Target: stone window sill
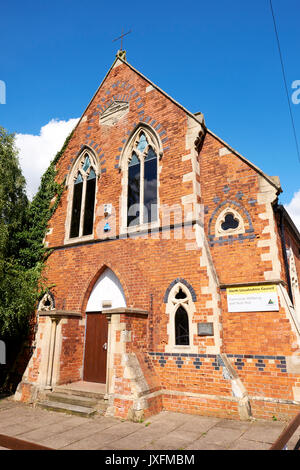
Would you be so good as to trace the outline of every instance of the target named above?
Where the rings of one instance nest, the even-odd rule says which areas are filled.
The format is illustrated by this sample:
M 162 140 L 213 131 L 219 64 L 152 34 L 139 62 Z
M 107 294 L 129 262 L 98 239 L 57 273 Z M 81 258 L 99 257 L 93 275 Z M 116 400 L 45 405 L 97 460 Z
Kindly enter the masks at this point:
M 82 236 L 80 237 L 68 238 L 64 240 L 64 244 L 67 245 L 76 243 L 81 242 L 92 240 L 94 239 L 94 234 L 89 234 L 91 235 Z
M 120 231 L 120 235 L 123 235 L 135 233 L 144 232 L 148 231 L 152 229 L 156 229 L 160 227 L 160 221 L 154 221 L 156 222 L 145 223 L 130 227 L 122 227 Z

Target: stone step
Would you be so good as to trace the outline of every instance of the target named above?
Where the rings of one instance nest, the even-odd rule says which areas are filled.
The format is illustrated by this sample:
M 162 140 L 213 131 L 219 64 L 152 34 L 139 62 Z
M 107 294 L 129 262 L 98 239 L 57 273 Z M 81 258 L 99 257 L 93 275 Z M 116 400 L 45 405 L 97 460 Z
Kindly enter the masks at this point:
M 80 406 L 93 408 L 97 405 L 98 401 L 97 399 L 84 396 L 77 395 L 64 393 L 53 392 L 48 394 L 47 395 L 47 401 L 51 401 L 76 405 Z
M 75 388 L 65 387 L 61 385 L 54 388 L 52 393 L 59 393 L 77 396 L 92 398 L 98 401 L 100 400 L 104 400 L 105 393 L 96 392 L 77 389 Z
M 46 400 L 44 401 L 38 402 L 37 405 L 42 408 L 52 411 L 62 412 L 70 414 L 78 415 L 84 417 L 90 417 L 94 415 L 98 411 L 94 408 L 65 403 Z

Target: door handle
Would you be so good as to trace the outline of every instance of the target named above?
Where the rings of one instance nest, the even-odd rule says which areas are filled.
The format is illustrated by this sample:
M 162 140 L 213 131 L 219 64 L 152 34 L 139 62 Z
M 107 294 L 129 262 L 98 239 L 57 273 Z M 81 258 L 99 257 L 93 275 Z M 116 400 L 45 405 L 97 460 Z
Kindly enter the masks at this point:
M 106 350 L 107 350 L 107 343 L 106 341 L 103 345 L 103 349 Z

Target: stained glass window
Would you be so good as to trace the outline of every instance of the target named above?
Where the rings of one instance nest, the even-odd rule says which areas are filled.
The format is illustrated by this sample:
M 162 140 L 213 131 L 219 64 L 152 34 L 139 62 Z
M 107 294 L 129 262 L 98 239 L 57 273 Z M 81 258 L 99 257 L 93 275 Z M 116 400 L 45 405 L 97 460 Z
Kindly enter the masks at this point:
M 155 152 L 150 147 L 144 162 L 144 223 L 156 221 L 157 217 L 157 158 Z
M 78 175 L 76 179 L 75 184 L 82 183 L 83 181 L 81 173 L 78 173 Z
M 91 170 L 89 174 L 88 179 L 89 180 L 96 178 L 96 175 L 92 167 Z
M 86 171 L 87 171 L 90 166 L 90 160 L 87 154 L 85 157 L 85 160 L 83 166 L 83 170 Z
M 127 220 L 127 225 L 130 226 L 139 224 L 140 208 L 140 165 L 140 161 L 134 152 L 132 158 L 129 163 L 128 168 L 128 189 Z
M 141 152 L 143 152 L 147 146 L 148 144 L 146 137 L 144 133 L 141 133 L 137 147 L 137 149 Z
M 146 133 L 141 132 L 133 148 L 131 159 L 128 164 L 128 186 L 127 209 L 127 226 L 137 225 L 140 223 L 145 223 L 157 221 L 157 155 L 155 151 L 152 147 L 149 136 L 147 137 Z
M 92 233 L 93 231 L 94 208 L 95 200 L 96 180 L 96 176 L 92 168 L 87 179 L 86 188 L 84 218 L 83 235 L 87 235 Z
M 81 210 L 82 198 L 83 186 L 83 182 L 82 175 L 79 173 L 74 184 L 73 195 L 72 217 L 71 222 L 70 236 L 71 238 L 79 236 L 80 222 Z
M 91 160 L 88 154 L 86 153 L 83 158 L 84 158 L 83 164 L 78 173 L 73 186 L 73 194 L 72 209 L 70 231 L 70 239 L 84 235 L 89 235 L 93 233 L 94 209 L 95 203 L 96 181 L 96 174 L 94 169 L 91 165 Z

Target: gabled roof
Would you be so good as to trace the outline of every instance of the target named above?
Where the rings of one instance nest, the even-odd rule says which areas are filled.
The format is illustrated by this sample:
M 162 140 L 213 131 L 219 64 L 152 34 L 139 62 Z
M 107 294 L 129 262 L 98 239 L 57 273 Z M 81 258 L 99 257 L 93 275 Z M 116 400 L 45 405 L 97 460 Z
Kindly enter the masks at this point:
M 174 99 L 149 79 L 136 69 L 123 58 L 124 54 L 119 55 L 118 53 L 113 63 L 85 109 L 80 119 L 74 129 L 75 130 L 80 123 L 84 115 L 108 76 L 113 68 L 115 67 L 118 61 L 129 67 L 131 70 L 142 78 L 162 94 L 168 99 L 181 109 L 190 117 L 203 126 L 206 131 L 215 138 L 226 147 L 235 155 L 243 161 L 257 172 L 263 177 L 277 190 L 277 194 L 281 194 L 282 190 L 278 176 L 270 176 L 265 173 L 258 167 L 239 153 L 223 140 L 206 127 L 203 113 L 199 112 L 195 113 L 192 113 Z
M 84 111 L 77 125 L 79 124 L 82 118 L 95 97 L 113 68 L 115 67 L 117 62 L 119 61 L 127 66 L 134 72 L 146 81 L 171 101 L 180 108 L 192 118 L 197 122 L 203 125 L 204 123 L 204 117 L 202 113 L 196 113 L 197 115 L 194 114 L 185 108 L 179 103 L 150 80 L 141 73 L 125 60 L 121 57 L 117 55 L 112 65 L 106 74 L 104 78 L 94 94 L 92 98 L 87 106 Z

